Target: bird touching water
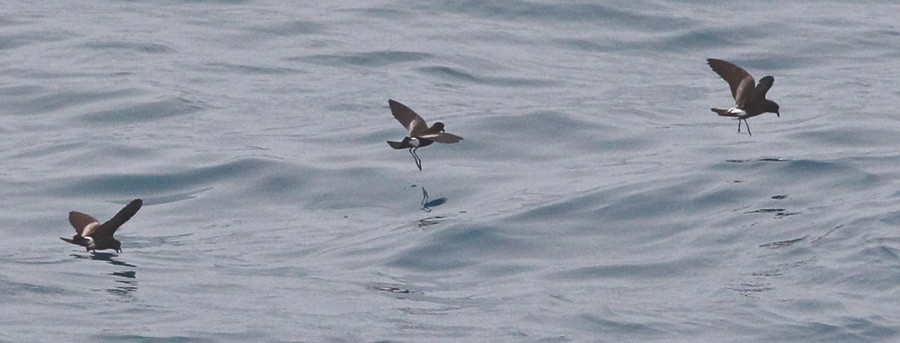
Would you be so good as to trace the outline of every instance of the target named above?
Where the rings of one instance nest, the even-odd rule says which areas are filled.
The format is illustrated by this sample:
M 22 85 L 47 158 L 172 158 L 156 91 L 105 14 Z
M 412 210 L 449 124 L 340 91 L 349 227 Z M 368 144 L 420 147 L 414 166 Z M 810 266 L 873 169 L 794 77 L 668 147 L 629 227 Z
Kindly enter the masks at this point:
M 72 239 L 59 237 L 66 242 L 85 247 L 87 251 L 93 251 L 111 249 L 121 252 L 121 243 L 114 238 L 115 231 L 132 217 L 141 207 L 144 202 L 140 199 L 133 200 L 123 208 L 112 218 L 102 224 L 96 219 L 84 213 L 73 211 L 69 213 L 69 222 L 75 228 L 76 232 Z

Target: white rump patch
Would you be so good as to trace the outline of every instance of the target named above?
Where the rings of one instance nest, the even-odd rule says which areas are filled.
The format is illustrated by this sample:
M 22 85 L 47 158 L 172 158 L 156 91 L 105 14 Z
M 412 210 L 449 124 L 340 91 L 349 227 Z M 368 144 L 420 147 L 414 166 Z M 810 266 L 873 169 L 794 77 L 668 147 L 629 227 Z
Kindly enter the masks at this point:
M 739 115 L 737 116 L 742 116 L 747 114 L 746 111 L 743 110 L 739 108 L 736 107 L 734 108 L 729 109 L 727 113 L 732 114 Z

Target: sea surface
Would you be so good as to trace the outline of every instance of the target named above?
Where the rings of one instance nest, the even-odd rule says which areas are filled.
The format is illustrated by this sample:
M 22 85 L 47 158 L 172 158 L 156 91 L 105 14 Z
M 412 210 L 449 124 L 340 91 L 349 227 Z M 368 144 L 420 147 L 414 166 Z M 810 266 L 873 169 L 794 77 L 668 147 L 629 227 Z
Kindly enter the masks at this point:
M 893 1 L 395 1 L 1 1 L 0 28 L 0 342 L 900 342 L 900 3 Z M 706 58 L 720 58 L 741 65 L 757 78 L 772 74 L 776 81 L 767 96 L 780 104 L 780 118 L 771 112 L 749 120 L 752 136 L 732 118 L 718 117 L 709 108 L 734 105 L 727 84 L 706 65 Z M 133 198 L 144 198 L 144 207 L 116 233 L 125 251 L 88 252 L 58 239 L 75 234 L 66 217 L 73 209 L 106 220 Z M 419 172 L 409 151 L 391 149 L 384 141 L 402 139 L 407 131 L 392 117 L 387 100 L 395 99 L 465 140 L 418 149 L 424 169 Z

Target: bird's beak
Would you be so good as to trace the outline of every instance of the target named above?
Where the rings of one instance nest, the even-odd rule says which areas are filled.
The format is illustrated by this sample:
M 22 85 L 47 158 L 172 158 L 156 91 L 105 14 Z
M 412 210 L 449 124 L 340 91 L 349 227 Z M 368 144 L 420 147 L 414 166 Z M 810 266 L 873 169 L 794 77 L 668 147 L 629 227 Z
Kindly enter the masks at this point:
M 777 117 L 781 118 L 780 117 L 780 113 L 778 112 L 776 112 Z

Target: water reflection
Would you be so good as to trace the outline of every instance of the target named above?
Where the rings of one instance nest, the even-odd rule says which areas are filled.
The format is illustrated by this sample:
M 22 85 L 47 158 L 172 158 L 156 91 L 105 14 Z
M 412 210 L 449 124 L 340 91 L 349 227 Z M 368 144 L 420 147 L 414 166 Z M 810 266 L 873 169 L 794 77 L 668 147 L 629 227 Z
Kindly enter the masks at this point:
M 112 288 L 106 289 L 106 292 L 113 295 L 126 297 L 125 296 L 130 297 L 137 289 L 137 282 L 134 271 L 126 271 L 124 272 L 114 272 L 108 275 L 116 276 L 124 279 L 115 279 L 116 287 Z
M 113 253 L 94 252 L 87 256 L 76 254 L 69 255 L 76 258 L 92 260 L 104 261 L 116 266 L 121 266 L 135 268 L 137 266 L 115 259 L 118 255 Z
M 417 225 L 418 228 L 422 228 L 440 223 L 445 217 L 443 216 L 431 216 L 420 220 L 419 221 Z
M 124 270 L 116 271 L 106 274 L 114 277 L 115 287 L 106 289 L 106 292 L 113 295 L 125 297 L 130 297 L 137 289 L 136 271 L 132 269 L 126 269 Z M 88 255 L 73 254 L 70 256 L 80 259 L 103 261 L 107 262 L 112 265 L 117 267 L 136 268 L 133 264 L 118 260 L 118 255 L 111 253 L 95 252 Z
M 432 207 L 436 207 L 444 204 L 447 200 L 447 198 L 443 197 L 431 200 L 426 189 L 422 186 L 422 200 L 421 202 L 422 208 L 420 209 L 426 212 L 430 212 Z
M 761 158 L 753 160 L 749 159 L 730 159 L 726 160 L 726 162 L 733 163 L 737 163 L 758 162 L 786 162 L 791 160 L 779 158 Z

